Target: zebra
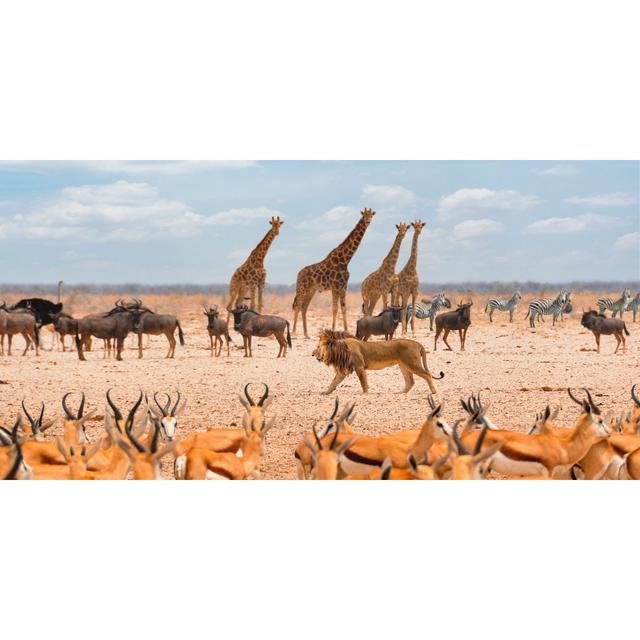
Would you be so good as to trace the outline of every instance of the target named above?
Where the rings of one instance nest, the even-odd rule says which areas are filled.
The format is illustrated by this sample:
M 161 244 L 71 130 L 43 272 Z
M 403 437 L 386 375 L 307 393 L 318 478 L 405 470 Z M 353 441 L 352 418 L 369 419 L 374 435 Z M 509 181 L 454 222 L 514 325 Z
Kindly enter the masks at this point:
M 640 292 L 638 292 L 627 305 L 625 310 L 633 312 L 633 322 L 636 323 L 636 317 L 637 313 L 640 308 Z
M 430 301 L 423 299 L 415 304 L 415 317 L 419 319 L 424 319 L 429 318 L 430 322 L 429 330 L 432 331 L 434 319 L 438 311 L 442 308 L 451 308 L 451 302 L 442 291 Z M 410 303 L 406 308 L 406 315 L 407 321 L 408 323 L 412 313 L 412 306 Z
M 604 297 L 598 299 L 597 304 L 600 313 L 604 314 L 606 310 L 611 310 L 612 314 L 612 317 L 616 317 L 616 314 L 619 313 L 621 319 L 631 300 L 631 291 L 627 288 L 625 288 L 622 293 L 621 297 L 616 300 Z
M 489 309 L 489 318 L 492 323 L 492 316 L 495 310 L 505 311 L 509 311 L 509 321 L 513 323 L 513 315 L 517 307 L 518 302 L 522 297 L 520 291 L 516 291 L 509 300 L 493 298 L 488 301 L 485 308 L 485 314 Z
M 544 322 L 544 315 L 553 315 L 553 326 L 555 326 L 556 320 L 561 316 L 570 300 L 570 292 L 563 290 L 553 299 L 536 299 L 529 303 L 528 312 L 524 319 L 529 318 L 530 328 L 535 328 L 535 319 L 537 317 Z

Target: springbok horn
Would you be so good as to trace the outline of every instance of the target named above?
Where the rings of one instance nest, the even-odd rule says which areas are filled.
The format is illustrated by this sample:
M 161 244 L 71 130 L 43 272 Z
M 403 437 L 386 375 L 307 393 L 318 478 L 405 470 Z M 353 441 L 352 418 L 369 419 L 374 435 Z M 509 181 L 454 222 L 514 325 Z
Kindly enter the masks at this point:
M 73 394 L 71 393 L 73 392 L 68 392 L 63 396 L 62 403 L 63 409 L 66 415 L 69 420 L 75 420 L 76 418 L 71 412 L 68 407 L 66 402 L 68 397 Z
M 171 417 L 175 417 L 176 411 L 178 407 L 180 400 L 181 397 L 179 391 L 176 391 L 177 395 L 177 398 L 175 403 L 170 413 Z
M 110 394 L 111 389 L 108 389 L 106 393 L 106 398 L 109 405 L 113 412 L 116 421 L 120 420 L 121 421 L 123 417 L 120 411 L 116 406 L 112 400 Z
M 146 451 L 144 447 L 141 443 L 137 440 L 132 432 L 132 420 L 127 419 L 125 426 L 125 431 L 131 443 L 139 453 L 145 453 Z
M 340 423 L 336 423 L 336 429 L 333 437 L 331 442 L 329 446 L 329 450 L 333 450 L 334 447 L 339 433 L 340 427 Z
M 253 400 L 249 394 L 248 389 L 251 383 L 247 383 L 244 389 L 244 393 L 251 407 L 252 406 L 256 406 Z
M 462 420 L 458 420 L 453 427 L 452 433 L 455 445 L 458 450 L 459 455 L 469 455 L 469 452 L 460 440 L 458 434 L 458 426 Z
M 156 453 L 158 446 L 158 442 L 160 431 L 159 421 L 155 419 L 154 424 L 154 432 L 152 440 L 150 446 L 150 451 L 152 454 Z
M 19 469 L 23 462 L 23 456 L 22 449 L 19 443 L 16 440 L 15 444 L 16 452 L 14 462 L 7 474 L 4 476 L 4 480 L 15 480 Z
M 163 407 L 159 402 L 157 398 L 158 394 L 157 392 L 154 392 L 154 400 L 160 411 L 163 417 L 165 417 L 167 415 L 164 408 Z
M 488 425 L 485 424 L 476 443 L 475 450 L 474 448 L 473 456 L 477 455 L 481 450 L 488 428 Z
M 132 428 L 135 415 L 143 399 L 144 394 L 141 390 L 139 397 L 137 401 L 130 411 L 127 418 L 126 424 L 129 425 L 129 429 Z M 126 427 L 125 425 L 125 431 Z
M 322 450 L 322 444 L 318 436 L 318 435 L 315 424 L 312 427 L 312 431 L 314 435 L 314 437 L 318 447 L 318 450 Z
M 586 405 L 585 401 L 577 399 L 573 394 L 570 388 L 568 388 L 568 394 L 573 401 L 583 407 Z
M 18 436 L 18 432 L 21 426 L 22 422 L 22 416 L 18 415 L 11 432 L 11 437 L 14 442 L 17 442 Z
M 39 417 L 37 421 L 37 426 L 39 432 L 41 428 L 43 423 L 43 422 L 45 407 L 45 405 L 43 401 L 41 404 L 41 409 Z
M 584 388 L 584 390 L 586 393 L 591 408 L 596 415 L 600 415 L 601 413 L 600 409 L 596 406 L 590 393 L 588 389 Z
M 83 391 L 81 394 L 81 400 L 78 411 L 77 418 L 79 419 L 83 417 L 85 402 L 85 394 Z
M 268 397 L 269 392 L 269 388 L 267 384 L 263 382 L 265 389 L 264 394 L 263 394 L 258 402 L 258 406 L 262 407 L 265 401 Z
M 336 397 L 334 407 L 333 413 L 331 415 L 329 420 L 332 421 L 334 420 L 337 414 L 339 407 L 339 399 L 340 398 Z
M 631 396 L 636 406 L 640 407 L 640 397 L 639 399 L 635 392 L 636 384 L 634 384 L 631 389 Z
M 32 427 L 34 422 L 25 406 L 24 398 L 21 403 L 23 410 Z

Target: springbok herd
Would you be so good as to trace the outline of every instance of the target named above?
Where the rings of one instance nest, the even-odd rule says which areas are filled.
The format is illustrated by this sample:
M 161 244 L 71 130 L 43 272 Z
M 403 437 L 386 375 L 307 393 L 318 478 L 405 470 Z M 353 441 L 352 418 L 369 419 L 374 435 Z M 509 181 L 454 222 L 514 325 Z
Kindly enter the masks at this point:
M 489 403 L 476 394 L 460 401 L 467 417 L 450 424 L 445 419 L 443 405 L 428 395 L 429 409 L 423 424 L 412 429 L 375 436 L 362 435 L 354 427 L 354 403 L 342 408 L 336 398 L 332 412 L 319 429 L 314 424 L 291 453 L 296 462 L 298 479 L 424 479 L 483 479 L 490 471 L 511 478 L 534 479 L 640 479 L 640 398 L 635 384 L 631 389 L 631 401 L 617 417 L 604 416 L 587 388 L 577 394 L 568 388 L 568 397 L 578 406 L 573 427 L 558 427 L 554 422 L 559 410 L 547 406 L 533 418 L 528 434 L 498 427 L 488 415 Z M 104 432 L 91 443 L 87 437 L 86 422 L 99 419 L 94 410 L 86 411 L 84 392 L 75 411 L 70 406 L 71 392 L 62 397 L 63 435 L 48 440 L 47 432 L 57 420 L 45 420 L 45 406 L 42 402 L 37 412 L 30 412 L 24 400 L 12 428 L 0 427 L 0 478 L 7 479 L 86 480 L 161 479 L 160 462 L 165 456 L 174 456 L 174 478 L 191 480 L 254 479 L 260 477 L 260 468 L 269 430 L 279 426 L 275 416 L 266 415 L 272 402 L 267 384 L 256 402 L 247 383 L 239 397 L 244 410 L 241 428 L 211 428 L 179 437 L 178 419 L 187 406 L 179 392 L 173 400 L 168 394 L 153 394 L 153 403 L 142 390 L 135 404 L 127 411 L 118 407 L 107 390 L 104 411 Z

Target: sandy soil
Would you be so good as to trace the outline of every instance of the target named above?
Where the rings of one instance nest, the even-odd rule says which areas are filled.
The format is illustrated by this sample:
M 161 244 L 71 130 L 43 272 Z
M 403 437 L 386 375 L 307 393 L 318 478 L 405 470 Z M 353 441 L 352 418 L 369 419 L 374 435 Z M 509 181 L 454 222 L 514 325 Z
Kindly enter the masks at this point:
M 188 399 L 188 408 L 178 425 L 181 434 L 210 427 L 240 425 L 243 411 L 237 397 L 245 382 L 268 382 L 274 401 L 268 412 L 278 416 L 277 425 L 269 434 L 261 475 L 268 479 L 296 478 L 293 451 L 303 432 L 330 415 L 335 398 L 320 395 L 334 375 L 310 355 L 317 341 L 302 339 L 300 330 L 286 359 L 276 359 L 277 343 L 271 339 L 254 339 L 254 358 L 242 358 L 241 336 L 232 331 L 233 346 L 230 357 L 210 358 L 201 296 L 187 295 L 145 296 L 145 304 L 158 311 L 178 313 L 186 336 L 186 347 L 177 347 L 175 360 L 165 360 L 166 338 L 153 336 L 142 360 L 138 359 L 130 336 L 122 362 L 103 359 L 102 350 L 87 353 L 87 362 L 79 362 L 75 352 L 51 351 L 52 335 L 43 330 L 44 349 L 37 359 L 31 351 L 27 356 L 0 357 L 0 423 L 6 425 L 14 419 L 23 397 L 31 408 L 45 401 L 47 416 L 62 416 L 60 400 L 65 391 L 85 391 L 89 405 L 98 407 L 98 414 L 103 415 L 105 390 L 112 386 L 114 398 L 123 406 L 130 406 L 141 388 L 150 393 L 180 390 Z M 450 421 L 462 416 L 458 398 L 480 390 L 491 403 L 490 416 L 501 427 L 524 431 L 533 423 L 533 417 L 547 402 L 561 405 L 560 424 L 571 425 L 577 410 L 566 394 L 566 387 L 590 387 L 605 411 L 630 409 L 629 391 L 633 382 L 640 382 L 640 324 L 632 325 L 630 313 L 624 316 L 630 333 L 626 354 L 613 355 L 614 337 L 602 337 L 602 354 L 595 353 L 593 335 L 580 326 L 580 308 L 593 305 L 599 294 L 574 295 L 574 313 L 554 328 L 550 319 L 533 331 L 524 319 L 530 295 L 522 300 L 512 325 L 505 314 L 496 313 L 492 325 L 482 311 L 489 295 L 471 295 L 474 305 L 465 353 L 460 353 L 457 335 L 449 335 L 454 352 L 445 351 L 441 341 L 433 354 L 433 334 L 428 329 L 428 321 L 418 321 L 415 337 L 427 347 L 430 371 L 445 371 L 445 379 L 436 383 L 441 398 L 445 400 L 445 417 Z M 337 388 L 341 402 L 357 402 L 355 428 L 370 435 L 418 426 L 427 412 L 427 385 L 419 378 L 409 394 L 402 394 L 403 378 L 396 367 L 369 374 L 370 392 L 364 396 L 354 375 Z M 78 294 L 64 301 L 75 316 L 111 307 L 111 298 Z M 326 293 L 315 300 L 310 311 L 310 332 L 313 337 L 331 321 L 330 296 Z M 292 321 L 291 296 L 266 296 L 266 312 L 280 314 Z M 348 294 L 350 328 L 354 330 L 361 302 L 359 294 Z M 172 478 L 171 461 L 164 461 L 163 474 Z M 101 423 L 95 421 L 89 429 L 90 436 L 97 434 Z M 14 354 L 21 353 L 22 338 L 14 340 Z M 470 297 L 467 292 L 451 294 L 454 300 Z M 209 301 L 222 305 L 222 300 L 212 296 Z M 60 433 L 59 424 L 50 431 Z

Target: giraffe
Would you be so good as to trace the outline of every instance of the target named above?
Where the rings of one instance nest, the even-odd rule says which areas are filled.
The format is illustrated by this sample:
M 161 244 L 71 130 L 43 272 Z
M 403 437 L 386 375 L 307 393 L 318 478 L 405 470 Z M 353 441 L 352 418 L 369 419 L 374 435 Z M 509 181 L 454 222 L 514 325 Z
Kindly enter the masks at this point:
M 263 295 L 266 279 L 266 270 L 264 266 L 264 260 L 267 252 L 273 240 L 279 233 L 280 228 L 284 222 L 280 217 L 272 217 L 269 223 L 271 227 L 267 233 L 250 254 L 246 261 L 234 272 L 229 285 L 229 295 L 227 307 L 228 315 L 227 321 L 231 314 L 231 310 L 235 307 L 246 297 L 250 298 L 250 308 L 255 309 L 255 302 L 256 287 L 258 294 L 258 313 L 262 313 L 263 301 Z
M 420 233 L 425 225 L 422 221 L 418 220 L 410 224 L 414 228 L 414 232 L 410 256 L 404 268 L 398 274 L 399 281 L 398 286 L 398 296 L 401 301 L 402 311 L 402 333 L 407 333 L 407 320 L 405 311 L 410 297 L 412 306 L 411 321 L 411 326 L 412 334 L 414 330 L 415 304 L 418 293 L 419 285 L 419 280 L 416 267 L 417 265 L 418 241 Z
M 375 212 L 366 207 L 361 213 L 361 218 L 346 239 L 320 262 L 305 267 L 297 274 L 296 293 L 293 304 L 294 316 L 293 331 L 295 335 L 298 315 L 301 311 L 305 338 L 309 338 L 307 328 L 307 311 L 310 303 L 316 292 L 322 292 L 330 289 L 332 293 L 333 313 L 332 329 L 335 329 L 338 306 L 340 302 L 345 332 L 347 328 L 346 305 L 346 294 L 349 276 L 348 265 L 358 247 Z
M 363 309 L 363 314 L 368 315 L 372 314 L 379 299 L 382 295 L 383 303 L 383 307 L 387 308 L 389 292 L 391 295 L 391 305 L 396 304 L 398 277 L 395 273 L 395 269 L 399 254 L 401 244 L 405 236 L 408 227 L 405 223 L 401 223 L 396 226 L 398 232 L 394 242 L 389 252 L 378 269 L 365 278 L 362 284 Z

